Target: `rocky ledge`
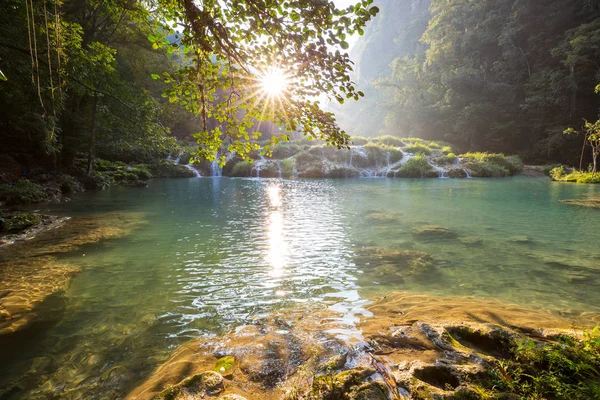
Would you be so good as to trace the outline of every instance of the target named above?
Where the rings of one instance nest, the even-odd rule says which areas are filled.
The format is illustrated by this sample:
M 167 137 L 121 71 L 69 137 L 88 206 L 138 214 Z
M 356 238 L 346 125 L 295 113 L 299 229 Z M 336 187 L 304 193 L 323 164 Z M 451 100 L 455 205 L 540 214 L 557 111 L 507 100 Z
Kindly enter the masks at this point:
M 193 341 L 181 347 L 144 382 L 127 395 L 128 399 L 227 399 L 344 400 L 423 399 L 507 399 L 530 398 L 587 399 L 600 389 L 600 333 L 595 329 L 586 334 L 572 326 L 589 327 L 600 320 L 597 315 L 563 315 L 490 301 L 466 298 L 439 298 L 398 293 L 376 301 L 368 309 L 374 315 L 357 326 L 363 336 L 360 341 L 348 342 L 335 337 L 340 329 L 333 314 L 315 309 L 295 310 L 257 320 L 222 336 Z

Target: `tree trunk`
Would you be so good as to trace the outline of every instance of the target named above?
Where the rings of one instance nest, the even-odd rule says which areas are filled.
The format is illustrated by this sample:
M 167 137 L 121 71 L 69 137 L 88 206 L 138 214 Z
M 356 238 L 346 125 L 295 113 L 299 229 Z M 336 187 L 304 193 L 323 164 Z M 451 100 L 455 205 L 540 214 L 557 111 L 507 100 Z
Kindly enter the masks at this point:
M 87 171 L 87 175 L 90 175 L 92 171 L 93 157 L 94 150 L 95 144 L 95 135 L 96 123 L 95 123 L 97 107 L 97 95 L 94 95 L 91 124 L 90 135 L 88 154 Z
M 597 158 L 600 152 L 600 149 L 596 148 L 594 148 L 593 151 L 593 168 L 592 172 L 594 175 L 597 171 Z

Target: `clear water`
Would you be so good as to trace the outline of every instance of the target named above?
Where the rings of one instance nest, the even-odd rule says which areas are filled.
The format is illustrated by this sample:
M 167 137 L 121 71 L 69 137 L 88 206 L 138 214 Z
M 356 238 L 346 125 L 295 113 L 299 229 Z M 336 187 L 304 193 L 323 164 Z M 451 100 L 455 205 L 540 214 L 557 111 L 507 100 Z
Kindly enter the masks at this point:
M 103 398 L 126 392 L 145 376 L 177 346 L 199 336 L 217 334 L 276 309 L 318 302 L 344 313 L 343 322 L 351 323 L 360 315 L 369 297 L 391 291 L 408 291 L 431 294 L 477 296 L 548 309 L 600 312 L 600 252 L 595 244 L 600 243 L 600 211 L 563 204 L 559 200 L 600 194 L 600 187 L 552 183 L 548 179 L 519 177 L 496 180 L 402 180 L 382 179 L 290 181 L 286 180 L 218 179 L 154 180 L 148 189 L 120 188 L 81 197 L 69 203 L 52 206 L 49 212 L 79 215 L 112 211 L 143 211 L 149 224 L 127 237 L 89 246 L 77 252 L 61 256 L 61 261 L 83 266 L 66 295 L 67 303 L 62 320 L 29 342 L 17 359 L 0 365 L 0 386 L 20 380 L 23 391 L 14 393 L 13 398 Z M 435 264 L 434 273 L 414 279 L 393 274 L 388 276 L 366 264 L 356 263 L 355 252 L 364 246 L 421 251 L 430 254 Z M 412 231 L 425 225 L 437 225 L 456 233 L 456 238 L 417 238 Z M 392 218 L 381 223 L 366 218 L 375 210 Z

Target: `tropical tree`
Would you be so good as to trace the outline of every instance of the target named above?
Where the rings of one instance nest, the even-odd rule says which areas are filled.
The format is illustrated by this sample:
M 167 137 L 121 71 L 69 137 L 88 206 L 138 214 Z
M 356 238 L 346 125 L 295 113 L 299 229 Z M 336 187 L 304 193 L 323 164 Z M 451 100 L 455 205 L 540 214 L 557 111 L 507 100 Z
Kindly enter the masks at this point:
M 202 126 L 195 136 L 199 144 L 198 156 L 212 160 L 219 157 L 218 150 L 226 143 L 227 149 L 243 156 L 260 147 L 256 141 L 261 134 L 258 123 L 268 120 L 284 127 L 286 131 L 301 131 L 310 138 L 320 139 L 340 148 L 349 145 L 349 136 L 339 128 L 332 113 L 323 110 L 321 103 L 323 96 L 342 103 L 347 99 L 358 99 L 364 94 L 358 90 L 350 77 L 352 63 L 347 52 L 349 34 L 362 34 L 364 25 L 378 13 L 377 7 L 371 6 L 372 0 L 360 0 L 353 6 L 340 10 L 329 0 L 289 1 L 257 0 L 209 0 L 201 2 L 190 0 L 156 0 L 153 13 L 161 21 L 160 28 L 148 37 L 155 49 L 166 48 L 170 52 L 182 52 L 188 63 L 174 73 L 158 71 L 151 76 L 171 86 L 162 95 L 173 103 L 178 103 L 201 118 Z M 290 136 L 285 132 L 271 138 L 271 145 Z M 221 155 L 220 161 L 225 162 L 225 155 Z

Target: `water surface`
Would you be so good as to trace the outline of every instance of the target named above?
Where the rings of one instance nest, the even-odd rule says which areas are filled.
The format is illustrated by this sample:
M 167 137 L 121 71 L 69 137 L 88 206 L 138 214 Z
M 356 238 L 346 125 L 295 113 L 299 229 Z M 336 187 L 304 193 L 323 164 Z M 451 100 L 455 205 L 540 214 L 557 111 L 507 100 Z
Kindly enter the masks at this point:
M 343 312 L 342 322 L 350 325 L 365 314 L 363 307 L 370 297 L 396 290 L 430 294 L 475 296 L 565 312 L 600 311 L 600 252 L 591 244 L 600 242 L 600 211 L 563 204 L 560 200 L 600 193 L 594 186 L 553 183 L 544 178 L 518 177 L 494 180 L 467 179 L 394 180 L 390 179 L 327 180 L 188 179 L 152 181 L 148 189 L 116 187 L 101 193 L 85 194 L 69 203 L 51 206 L 49 212 L 76 216 L 117 211 L 141 211 L 148 224 L 125 238 L 101 242 L 59 257 L 61 262 L 83 266 L 65 295 L 67 302 L 61 320 L 26 345 L 17 359 L 0 366 L 0 386 L 20 379 L 22 391 L 13 398 L 100 398 L 127 391 L 168 356 L 175 347 L 198 336 L 215 335 L 282 308 L 315 303 Z M 425 276 L 408 276 L 358 260 L 356 253 L 364 248 L 406 250 L 430 254 L 433 267 Z M 415 236 L 415 230 L 432 224 L 449 230 L 453 235 L 434 237 Z M 342 336 L 356 333 L 351 330 L 340 330 Z M 389 218 L 372 219 L 374 212 Z

